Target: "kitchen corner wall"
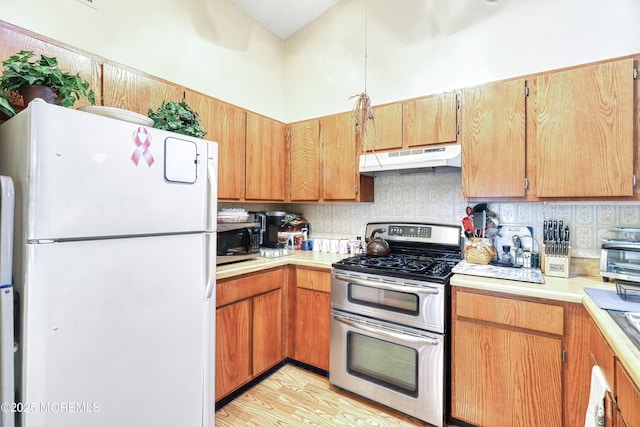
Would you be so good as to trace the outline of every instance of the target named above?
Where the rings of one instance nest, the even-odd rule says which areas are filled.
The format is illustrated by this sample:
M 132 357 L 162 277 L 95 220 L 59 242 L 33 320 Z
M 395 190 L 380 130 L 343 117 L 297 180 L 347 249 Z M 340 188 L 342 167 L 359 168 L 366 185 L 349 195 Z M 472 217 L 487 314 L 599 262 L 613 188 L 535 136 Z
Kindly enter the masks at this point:
M 286 210 L 302 213 L 310 223 L 312 237 L 353 237 L 364 233 L 366 222 L 393 220 L 460 224 L 468 204 L 462 197 L 460 172 L 440 173 L 442 172 L 375 177 L 375 202 L 356 204 L 303 204 L 287 205 Z M 543 220 L 548 218 L 560 220 L 571 227 L 572 256 L 582 258 L 599 258 L 601 238 L 606 229 L 617 226 L 640 227 L 640 203 L 586 203 L 582 202 L 546 203 L 541 202 L 505 203 L 493 203 L 487 199 L 490 209 L 498 214 L 501 224 L 513 224 L 534 226 L 534 238 L 541 237 Z

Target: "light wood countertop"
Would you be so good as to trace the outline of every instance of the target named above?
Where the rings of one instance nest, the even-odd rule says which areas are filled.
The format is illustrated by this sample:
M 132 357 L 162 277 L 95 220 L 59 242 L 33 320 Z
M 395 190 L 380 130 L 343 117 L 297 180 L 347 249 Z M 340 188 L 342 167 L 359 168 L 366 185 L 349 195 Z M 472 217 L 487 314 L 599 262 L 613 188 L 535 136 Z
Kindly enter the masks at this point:
M 255 260 L 245 261 L 219 266 L 216 269 L 216 277 L 218 281 L 236 276 L 287 265 L 298 265 L 310 267 L 324 268 L 331 269 L 332 263 L 350 255 L 326 253 L 310 251 L 295 251 L 293 255 L 289 255 L 277 257 L 261 257 L 257 255 Z

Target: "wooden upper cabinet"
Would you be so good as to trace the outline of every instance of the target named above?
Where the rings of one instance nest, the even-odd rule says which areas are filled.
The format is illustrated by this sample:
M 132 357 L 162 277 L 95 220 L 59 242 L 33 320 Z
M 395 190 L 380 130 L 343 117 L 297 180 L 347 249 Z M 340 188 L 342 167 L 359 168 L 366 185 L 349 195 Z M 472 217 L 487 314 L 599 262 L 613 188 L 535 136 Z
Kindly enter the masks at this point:
M 182 101 L 184 97 L 183 88 L 178 85 L 126 67 L 106 63 L 102 65 L 103 79 L 103 105 L 129 110 L 146 116 L 149 109 L 157 110 L 163 102 L 176 101 Z
M 367 152 L 400 149 L 403 147 L 403 134 L 402 103 L 394 103 L 386 105 L 374 107 L 375 126 L 371 125 L 371 121 L 367 121 L 367 131 L 364 138 L 361 139 L 362 149 Z
M 246 154 L 246 182 L 245 189 L 246 199 L 251 200 L 284 201 L 285 197 L 286 150 L 284 132 L 284 124 L 248 111 L 247 116 Z
M 625 59 L 544 74 L 536 78 L 533 100 L 536 141 L 536 196 L 543 197 L 633 196 L 634 122 L 634 100 L 633 59 Z
M 318 119 L 303 121 L 290 124 L 287 128 L 286 134 L 290 159 L 289 175 L 290 201 L 317 201 L 320 197 L 320 123 Z
M 526 106 L 525 87 L 526 83 L 524 79 L 502 81 L 462 90 L 461 109 L 462 179 L 463 195 L 468 198 L 489 197 L 524 197 L 526 172 L 525 167 L 525 118 Z
M 218 142 L 218 199 L 225 200 L 239 200 L 244 198 L 245 172 L 245 145 L 246 123 L 246 111 L 233 105 L 194 91 L 186 90 L 185 95 L 185 102 L 200 115 L 204 129 L 207 133 L 205 139 Z
M 96 98 L 96 103 L 99 104 L 100 88 L 100 63 L 89 55 L 70 48 L 62 47 L 59 43 L 3 22 L 0 22 L 0 62 L 5 60 L 22 50 L 33 51 L 38 59 L 41 54 L 50 57 L 55 57 L 58 62 L 60 69 L 71 74 L 78 74 L 89 83 L 90 89 L 94 91 Z M 82 98 L 74 104 L 74 108 L 91 105 L 86 98 Z
M 323 198 L 327 200 L 352 200 L 356 198 L 358 189 L 356 180 L 359 164 L 354 121 L 351 112 L 324 117 L 321 121 L 321 140 L 322 186 Z
M 415 99 L 403 103 L 403 114 L 402 118 L 403 134 L 403 147 L 408 148 L 436 144 L 457 142 L 457 95 L 454 91 Z

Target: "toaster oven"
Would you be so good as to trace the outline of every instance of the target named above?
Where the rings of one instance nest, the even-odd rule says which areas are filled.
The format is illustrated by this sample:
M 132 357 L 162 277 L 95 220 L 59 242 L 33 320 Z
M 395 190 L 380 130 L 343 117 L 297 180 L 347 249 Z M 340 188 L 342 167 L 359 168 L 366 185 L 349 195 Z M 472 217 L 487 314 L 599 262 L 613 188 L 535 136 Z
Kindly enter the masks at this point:
M 625 281 L 640 283 L 640 228 L 619 227 L 608 230 L 603 237 L 601 249 L 600 264 L 600 273 L 604 281 L 614 280 Z

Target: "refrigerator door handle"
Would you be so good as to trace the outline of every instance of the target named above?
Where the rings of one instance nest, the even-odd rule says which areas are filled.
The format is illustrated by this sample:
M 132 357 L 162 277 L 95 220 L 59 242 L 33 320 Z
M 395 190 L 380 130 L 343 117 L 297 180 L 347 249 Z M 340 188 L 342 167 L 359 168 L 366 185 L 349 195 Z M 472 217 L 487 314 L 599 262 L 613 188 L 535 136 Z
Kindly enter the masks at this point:
M 205 278 L 206 282 L 205 289 L 205 299 L 211 299 L 215 288 L 216 276 L 216 246 L 215 248 L 216 241 L 216 237 L 215 233 L 205 233 L 205 242 L 206 246 L 205 255 Z
M 207 227 L 207 231 L 215 231 L 217 222 L 217 177 L 215 161 L 211 159 L 207 159 Z

